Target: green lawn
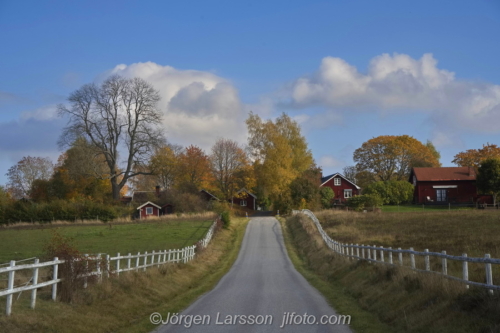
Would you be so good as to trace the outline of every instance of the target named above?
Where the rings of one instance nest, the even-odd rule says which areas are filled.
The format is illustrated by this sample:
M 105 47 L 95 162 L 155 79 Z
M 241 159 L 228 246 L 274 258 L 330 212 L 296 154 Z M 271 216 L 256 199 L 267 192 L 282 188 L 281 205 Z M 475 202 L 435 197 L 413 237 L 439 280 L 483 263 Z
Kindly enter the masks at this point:
M 74 238 L 74 244 L 81 252 L 90 254 L 103 253 L 114 255 L 119 252 L 123 254 L 157 250 L 174 249 L 192 245 L 203 237 L 213 221 L 209 220 L 199 220 L 195 221 L 183 220 L 168 220 L 155 223 L 133 223 L 122 225 L 114 225 L 106 224 L 95 226 L 63 226 L 55 228 L 31 229 L 8 229 L 0 230 L 0 263 L 5 263 L 11 260 L 18 260 L 43 255 L 43 247 L 50 239 L 55 229 L 61 234 Z

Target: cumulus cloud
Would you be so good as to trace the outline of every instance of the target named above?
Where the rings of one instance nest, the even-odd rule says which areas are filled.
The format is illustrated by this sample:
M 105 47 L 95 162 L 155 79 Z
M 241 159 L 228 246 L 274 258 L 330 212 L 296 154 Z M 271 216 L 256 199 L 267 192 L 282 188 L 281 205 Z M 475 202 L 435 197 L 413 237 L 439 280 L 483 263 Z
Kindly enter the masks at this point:
M 418 60 L 404 54 L 383 54 L 372 59 L 366 74 L 360 73 L 356 68 L 340 58 L 328 57 L 323 59 L 319 68 L 315 73 L 297 79 L 289 85 L 287 105 L 297 108 L 306 108 L 316 106 L 324 106 L 328 109 L 327 113 L 336 116 L 343 110 L 357 111 L 376 110 L 383 112 L 427 112 L 435 128 L 434 132 L 441 142 L 446 143 L 457 129 L 479 132 L 500 133 L 500 128 L 497 120 L 500 116 L 500 85 L 455 79 L 455 73 L 437 67 L 437 62 L 432 54 L 425 54 Z
M 334 168 L 338 168 L 342 167 L 346 165 L 345 163 L 337 159 L 331 155 L 324 155 L 319 158 L 318 165 L 325 169 Z
M 122 64 L 107 72 L 103 76 L 118 74 L 125 77 L 141 77 L 155 86 L 159 91 L 162 98 L 159 105 L 164 112 L 164 123 L 169 141 L 185 145 L 194 144 L 208 150 L 219 137 L 227 137 L 244 143 L 246 136 L 246 130 L 244 122 L 246 113 L 238 95 L 238 91 L 229 81 L 210 72 L 193 70 L 181 70 L 168 66 L 164 66 L 150 62 L 127 65 Z

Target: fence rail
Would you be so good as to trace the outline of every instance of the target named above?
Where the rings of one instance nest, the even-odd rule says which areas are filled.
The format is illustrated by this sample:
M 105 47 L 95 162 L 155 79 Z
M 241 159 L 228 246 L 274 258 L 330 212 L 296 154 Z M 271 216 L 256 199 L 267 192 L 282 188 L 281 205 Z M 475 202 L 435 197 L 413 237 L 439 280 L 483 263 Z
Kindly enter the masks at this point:
M 194 259 L 196 252 L 197 244 L 180 249 L 166 250 L 140 253 L 123 255 L 119 253 L 112 258 L 109 254 L 85 255 L 81 258 L 72 260 L 72 264 L 79 261 L 83 261 L 86 268 L 86 273 L 79 275 L 83 282 L 83 288 L 87 287 L 89 277 L 97 277 L 98 281 L 102 281 L 103 276 L 118 275 L 123 272 L 134 271 L 145 271 L 149 267 L 158 266 L 170 263 L 186 263 Z M 8 274 L 7 284 L 7 288 L 0 291 L 0 297 L 6 296 L 6 308 L 5 312 L 8 317 L 11 314 L 14 294 L 20 293 L 31 290 L 31 301 L 30 306 L 33 310 L 36 304 L 37 290 L 44 287 L 52 286 L 52 300 L 56 301 L 57 293 L 57 284 L 63 280 L 58 277 L 59 269 L 59 265 L 64 264 L 66 260 L 60 260 L 56 257 L 51 261 L 40 263 L 39 258 L 31 258 L 28 260 L 34 260 L 34 264 L 28 264 L 16 265 L 16 264 L 27 260 L 25 259 L 17 261 L 11 260 L 7 267 L 0 267 L 0 274 Z M 15 273 L 22 270 L 32 270 L 32 276 L 28 281 L 21 286 L 14 286 L 15 280 Z M 213 236 L 219 220 L 215 220 L 212 224 L 203 239 L 199 241 L 200 247 L 203 248 L 207 247 Z M 39 270 L 42 268 L 51 268 L 51 274 L 48 281 L 39 282 Z
M 500 286 L 493 283 L 492 265 L 500 265 L 500 259 L 491 258 L 490 254 L 485 254 L 484 258 L 480 258 L 468 257 L 466 253 L 461 256 L 446 255 L 446 251 L 438 252 L 430 252 L 426 248 L 424 252 L 416 251 L 412 248 L 408 250 L 399 248 L 395 249 L 390 247 L 386 248 L 361 244 L 347 244 L 336 241 L 329 237 L 322 227 L 319 221 L 311 211 L 307 210 L 298 211 L 294 210 L 293 214 L 301 213 L 306 215 L 313 221 L 321 235 L 327 246 L 334 252 L 349 258 L 366 261 L 391 265 L 407 266 L 416 271 L 434 273 L 450 279 L 464 283 L 467 288 L 471 285 L 488 288 L 491 295 L 494 290 L 500 290 Z M 484 264 L 485 279 L 486 283 L 477 282 L 469 280 L 469 270 L 468 263 L 473 263 Z M 462 278 L 454 276 L 448 274 L 448 260 L 462 262 Z M 431 270 L 430 259 L 432 257 L 441 258 L 441 271 L 435 271 Z M 425 269 L 419 269 L 416 267 L 415 256 L 423 257 Z M 396 258 L 393 258 L 393 254 L 396 254 Z M 408 257 L 410 265 L 407 265 Z M 405 261 L 404 254 L 407 255 Z

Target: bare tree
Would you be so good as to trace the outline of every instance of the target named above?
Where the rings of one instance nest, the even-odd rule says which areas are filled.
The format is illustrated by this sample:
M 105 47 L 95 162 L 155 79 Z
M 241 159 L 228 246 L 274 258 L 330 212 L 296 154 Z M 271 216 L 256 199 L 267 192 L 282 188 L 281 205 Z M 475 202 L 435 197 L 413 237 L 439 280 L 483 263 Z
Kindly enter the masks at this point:
M 20 199 L 18 198 L 28 197 L 35 180 L 48 180 L 52 175 L 54 170 L 54 166 L 52 162 L 49 158 L 35 157 L 28 156 L 22 158 L 18 163 L 10 168 L 6 174 L 9 180 L 7 184 L 8 190 L 14 198 Z
M 236 190 L 237 178 L 237 174 L 247 163 L 247 157 L 243 149 L 242 150 L 235 141 L 224 139 L 219 139 L 212 148 L 212 153 L 210 156 L 211 169 L 215 179 L 215 183 L 226 199 L 229 199 L 233 197 Z
M 127 79 L 116 75 L 110 77 L 101 84 L 87 84 L 74 92 L 69 96 L 70 108 L 63 105 L 58 106 L 59 116 L 69 116 L 69 123 L 62 133 L 59 143 L 63 147 L 74 143 L 78 137 L 84 137 L 94 148 L 97 154 L 103 156 L 109 172 L 109 174 L 100 176 L 110 180 L 114 200 L 119 200 L 120 191 L 130 178 L 142 174 L 152 174 L 147 168 L 147 163 L 155 149 L 165 142 L 160 126 L 162 113 L 157 109 L 157 104 L 160 99 L 159 92 L 154 89 L 152 85 L 140 78 Z M 120 152 L 125 154 L 123 161 L 118 160 Z

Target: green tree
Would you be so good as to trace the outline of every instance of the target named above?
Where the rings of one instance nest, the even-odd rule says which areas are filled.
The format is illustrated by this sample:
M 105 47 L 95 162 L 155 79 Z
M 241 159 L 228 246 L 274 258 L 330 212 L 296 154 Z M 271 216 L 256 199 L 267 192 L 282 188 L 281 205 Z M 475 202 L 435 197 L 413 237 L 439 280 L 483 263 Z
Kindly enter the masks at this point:
M 484 160 L 480 164 L 477 175 L 476 182 L 477 186 L 480 192 L 486 194 L 492 194 L 494 199 L 494 203 L 496 206 L 496 200 L 497 196 L 500 192 L 500 158 L 489 158 Z
M 320 189 L 321 169 L 316 167 L 304 171 L 301 175 L 291 182 L 290 187 L 290 193 L 292 201 L 294 208 L 298 208 L 305 209 L 303 208 L 313 209 L 320 208 L 321 204 Z
M 405 203 L 412 201 L 414 189 L 412 184 L 407 181 L 379 181 L 371 184 L 367 186 L 364 190 L 363 194 L 374 194 L 378 196 L 382 199 L 383 204 L 400 205 L 398 204 Z
M 332 202 L 334 198 L 335 195 L 333 190 L 329 187 L 321 187 L 320 191 L 321 201 L 322 207 L 326 209 L 332 207 Z

